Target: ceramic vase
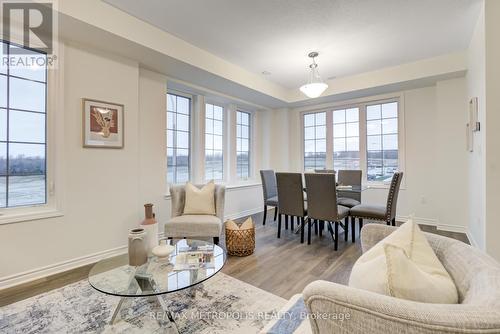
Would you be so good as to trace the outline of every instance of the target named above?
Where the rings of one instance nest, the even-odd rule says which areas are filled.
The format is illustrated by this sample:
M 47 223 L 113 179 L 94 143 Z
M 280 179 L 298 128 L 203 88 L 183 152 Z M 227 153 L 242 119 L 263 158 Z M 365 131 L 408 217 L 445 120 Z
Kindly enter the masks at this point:
M 158 245 L 158 223 L 156 222 L 155 215 L 153 212 L 153 204 L 144 204 L 145 210 L 145 218 L 141 224 L 141 228 L 143 228 L 146 232 L 146 242 L 147 252 L 149 256 L 152 254 L 152 249 Z
M 175 247 L 171 245 L 167 244 L 167 240 L 161 240 L 160 245 L 156 246 L 153 250 L 153 255 L 157 256 L 159 258 L 165 258 L 169 256 L 175 249 Z
M 134 228 L 129 231 L 128 244 L 129 266 L 141 266 L 147 262 L 147 254 L 146 235 L 146 231 L 142 228 Z

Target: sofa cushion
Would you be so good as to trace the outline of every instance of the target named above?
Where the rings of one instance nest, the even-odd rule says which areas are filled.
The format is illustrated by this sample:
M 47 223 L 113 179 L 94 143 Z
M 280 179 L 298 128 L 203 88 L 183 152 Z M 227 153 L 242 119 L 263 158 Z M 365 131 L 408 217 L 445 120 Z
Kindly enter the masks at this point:
M 416 224 L 410 220 L 361 256 L 355 264 L 352 270 L 349 282 L 349 286 L 399 298 L 420 302 L 429 303 L 449 304 L 458 303 L 458 295 L 456 287 L 452 279 L 435 254 L 424 235 Z
M 185 187 L 185 203 L 183 213 L 183 215 L 216 215 L 215 204 L 215 185 L 213 181 L 211 181 L 201 188 L 201 189 L 188 182 Z
M 165 225 L 165 235 L 169 237 L 219 237 L 222 229 L 222 222 L 218 217 L 210 215 L 183 215 L 181 216 L 173 217 Z

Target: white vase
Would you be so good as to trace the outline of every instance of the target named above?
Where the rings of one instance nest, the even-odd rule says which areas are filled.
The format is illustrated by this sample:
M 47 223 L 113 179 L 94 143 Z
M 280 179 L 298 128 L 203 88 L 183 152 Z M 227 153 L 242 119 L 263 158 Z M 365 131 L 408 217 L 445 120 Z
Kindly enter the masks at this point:
M 146 244 L 148 256 L 152 256 L 152 249 L 159 245 L 158 234 L 158 223 L 154 223 L 156 224 L 142 225 L 141 226 L 146 232 Z

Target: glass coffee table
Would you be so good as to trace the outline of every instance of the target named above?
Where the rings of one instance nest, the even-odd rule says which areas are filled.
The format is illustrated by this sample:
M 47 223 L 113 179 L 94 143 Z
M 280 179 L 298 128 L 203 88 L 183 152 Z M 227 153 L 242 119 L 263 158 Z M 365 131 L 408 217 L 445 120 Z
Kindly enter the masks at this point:
M 162 295 L 192 287 L 210 278 L 220 271 L 226 262 L 226 252 L 220 247 L 209 242 L 189 239 L 181 239 L 172 243 L 176 247 L 168 258 L 149 257 L 146 264 L 136 267 L 128 265 L 128 254 L 100 261 L 93 266 L 89 273 L 89 283 L 95 289 L 106 294 L 122 297 L 114 310 L 111 323 L 115 323 L 119 317 L 120 312 L 125 306 L 127 299 L 143 297 L 154 298 L 166 315 L 173 328 L 173 332 L 177 331 L 173 315 L 168 309 L 167 305 Z M 194 251 L 198 255 L 211 257 L 211 261 L 200 264 L 184 264 L 187 253 L 193 255 Z

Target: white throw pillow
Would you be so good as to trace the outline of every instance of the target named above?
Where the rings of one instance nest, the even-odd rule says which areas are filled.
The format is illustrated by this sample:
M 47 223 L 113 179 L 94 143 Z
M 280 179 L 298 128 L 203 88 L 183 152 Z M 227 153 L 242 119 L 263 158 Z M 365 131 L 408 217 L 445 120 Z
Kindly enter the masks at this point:
M 189 182 L 185 185 L 185 203 L 184 208 L 183 215 L 216 215 L 215 202 L 215 185 L 212 180 L 200 189 Z
M 458 295 L 456 287 L 450 276 L 437 257 L 424 235 L 416 224 L 410 220 L 365 253 L 358 259 L 352 270 L 349 282 L 349 286 L 399 298 L 426 303 L 453 304 L 458 303 Z

